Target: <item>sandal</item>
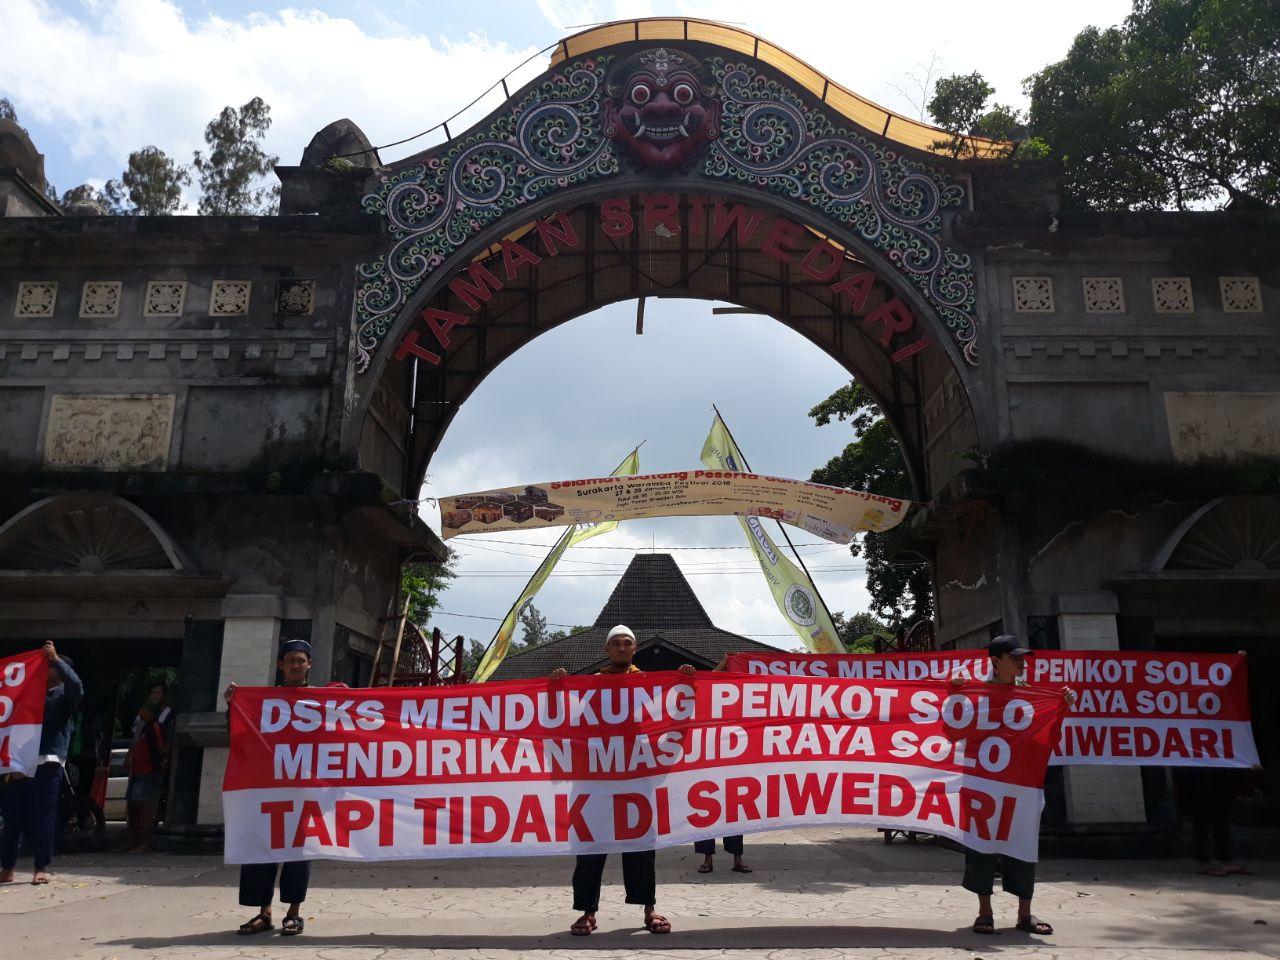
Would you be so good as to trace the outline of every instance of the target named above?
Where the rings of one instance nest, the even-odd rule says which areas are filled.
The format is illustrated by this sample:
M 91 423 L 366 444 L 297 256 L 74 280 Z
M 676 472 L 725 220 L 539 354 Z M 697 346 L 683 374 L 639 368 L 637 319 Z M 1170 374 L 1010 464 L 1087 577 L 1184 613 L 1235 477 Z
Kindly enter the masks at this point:
M 975 920 L 972 926 L 972 932 L 977 934 L 992 935 L 995 933 L 994 916 L 986 916 L 980 915 Z
M 1019 920 L 1015 926 L 1017 930 L 1042 936 L 1052 935 L 1054 931 L 1052 925 L 1033 916 L 1029 916 L 1026 920 Z
M 655 913 L 646 917 L 645 922 L 645 927 L 650 933 L 657 934 L 669 934 L 671 931 L 671 925 L 668 919 L 661 915 Z
M 242 936 L 248 936 L 272 930 L 273 926 L 270 916 L 264 913 L 260 913 L 249 921 L 241 925 L 238 929 L 238 934 Z
M 572 924 L 570 930 L 571 934 L 575 936 L 585 936 L 589 935 L 597 929 L 597 922 L 595 918 L 591 916 L 584 915 Z
M 697 871 L 698 873 L 703 874 L 711 873 L 713 870 L 713 865 L 709 863 L 704 863 L 698 866 Z
M 732 869 L 733 872 L 748 874 L 753 872 L 751 868 L 745 864 L 735 865 Z
M 301 934 L 305 926 L 305 920 L 300 916 L 286 916 L 281 925 L 281 936 L 292 936 Z
M 1199 874 L 1214 877 L 1224 877 L 1228 875 L 1227 870 L 1219 867 L 1209 866 L 1201 868 L 1198 872 Z

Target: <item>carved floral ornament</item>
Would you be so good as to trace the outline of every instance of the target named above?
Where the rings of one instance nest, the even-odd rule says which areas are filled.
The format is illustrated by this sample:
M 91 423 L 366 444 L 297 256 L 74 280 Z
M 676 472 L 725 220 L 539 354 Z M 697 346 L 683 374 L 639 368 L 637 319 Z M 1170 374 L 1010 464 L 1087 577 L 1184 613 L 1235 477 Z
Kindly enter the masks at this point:
M 970 365 L 978 363 L 976 286 L 970 258 L 942 241 L 943 210 L 961 208 L 966 202 L 965 187 L 940 168 L 922 163 L 848 128 L 835 126 L 823 111 L 811 108 L 795 92 L 757 67 L 717 57 L 700 60 L 684 50 L 651 48 L 622 60 L 602 55 L 560 65 L 490 122 L 434 154 L 381 176 L 377 189 L 363 198 L 366 211 L 386 217 L 394 245 L 386 254 L 359 267 L 353 319 L 357 329 L 357 371 L 363 373 L 409 300 L 451 256 L 488 227 L 559 189 L 622 176 L 628 170 L 682 174 L 713 183 L 744 185 L 812 207 L 815 221 L 836 223 L 879 253 L 937 314 Z

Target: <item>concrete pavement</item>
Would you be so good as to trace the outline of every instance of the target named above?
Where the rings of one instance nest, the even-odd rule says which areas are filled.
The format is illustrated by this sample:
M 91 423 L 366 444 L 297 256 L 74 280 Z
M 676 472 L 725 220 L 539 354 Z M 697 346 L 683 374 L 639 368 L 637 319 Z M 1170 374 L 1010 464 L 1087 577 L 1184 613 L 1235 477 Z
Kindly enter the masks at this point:
M 695 873 L 701 858 L 685 847 L 659 853 L 659 908 L 674 922 L 671 936 L 654 936 L 640 929 L 640 908 L 623 905 L 617 858 L 607 866 L 599 933 L 585 938 L 571 937 L 570 858 L 482 859 L 352 866 L 316 863 L 303 936 L 286 940 L 273 933 L 242 939 L 233 930 L 253 913 L 236 905 L 236 870 L 215 858 L 165 855 L 74 855 L 58 861 L 53 884 L 39 889 L 24 882 L 0 888 L 0 940 L 6 957 L 39 960 L 166 958 L 170 960 L 270 957 L 382 960 L 404 957 L 465 958 L 668 957 L 690 960 L 755 957 L 777 960 L 972 958 L 1015 960 L 1022 957 L 1098 960 L 1174 960 L 1178 958 L 1280 958 L 1280 882 L 1266 864 L 1255 877 L 1211 878 L 1196 875 L 1188 861 L 1047 861 L 1041 864 L 1035 911 L 1058 927 L 1055 936 L 1039 939 L 1012 930 L 1015 900 L 997 894 L 997 936 L 981 937 L 969 932 L 976 901 L 958 887 L 963 858 L 933 843 L 884 845 L 877 833 L 823 829 L 748 836 L 746 857 L 756 871 L 746 876 L 730 873 L 731 859 L 721 853 L 710 876 Z

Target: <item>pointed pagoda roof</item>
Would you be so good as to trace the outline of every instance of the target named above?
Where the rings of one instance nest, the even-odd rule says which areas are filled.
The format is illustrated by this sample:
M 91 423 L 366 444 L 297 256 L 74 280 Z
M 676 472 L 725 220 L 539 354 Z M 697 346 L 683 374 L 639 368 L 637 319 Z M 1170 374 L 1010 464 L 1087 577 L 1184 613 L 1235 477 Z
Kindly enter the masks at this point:
M 562 666 L 571 673 L 594 673 L 605 662 L 604 647 L 608 632 L 614 625 L 625 624 L 635 633 L 640 654 L 660 645 L 685 655 L 694 666 L 707 669 L 715 666 L 724 654 L 737 651 L 776 651 L 773 647 L 716 627 L 670 554 L 636 554 L 592 626 L 569 636 L 508 656 L 492 675 L 495 680 L 541 677 Z

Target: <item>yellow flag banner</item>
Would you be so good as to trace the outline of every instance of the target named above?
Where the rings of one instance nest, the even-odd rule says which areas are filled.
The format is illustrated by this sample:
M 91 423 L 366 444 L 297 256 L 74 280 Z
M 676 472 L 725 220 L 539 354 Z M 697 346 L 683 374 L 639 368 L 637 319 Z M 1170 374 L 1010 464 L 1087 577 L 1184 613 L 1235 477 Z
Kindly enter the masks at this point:
M 799 567 L 783 554 L 765 530 L 759 516 L 738 517 L 751 549 L 759 563 L 779 610 L 810 653 L 847 653 L 825 606 L 819 599 L 815 585 Z M 709 468 L 734 471 L 742 470 L 744 459 L 718 412 L 701 453 L 701 462 Z
M 482 682 L 488 679 L 507 655 L 521 613 L 532 601 L 566 550 L 584 540 L 615 530 L 618 524 L 615 520 L 581 525 L 566 530 L 537 569 L 502 623 L 472 678 L 473 682 Z M 633 475 L 638 471 L 638 449 L 633 451 L 613 472 L 612 476 Z
M 849 543 L 858 531 L 885 532 L 900 523 L 909 506 L 907 501 L 785 478 L 720 470 L 688 470 L 660 474 L 604 477 L 533 484 L 441 498 L 439 502 L 444 540 L 459 535 L 671 516 L 756 515 L 776 519 L 836 543 Z

